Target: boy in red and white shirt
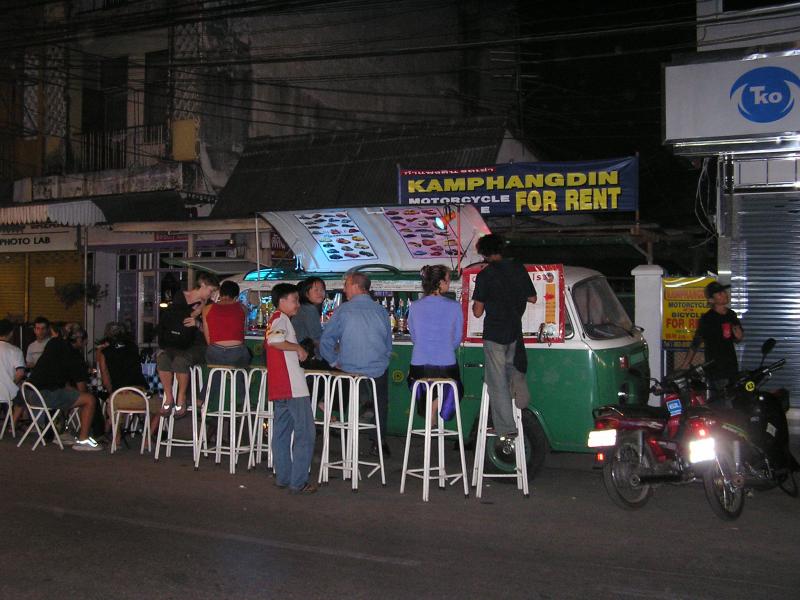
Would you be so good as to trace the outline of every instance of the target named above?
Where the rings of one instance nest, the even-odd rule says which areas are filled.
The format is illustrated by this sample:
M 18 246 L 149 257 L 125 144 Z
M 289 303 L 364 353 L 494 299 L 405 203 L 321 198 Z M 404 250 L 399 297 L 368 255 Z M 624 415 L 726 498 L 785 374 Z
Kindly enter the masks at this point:
M 298 343 L 290 318 L 298 312 L 300 304 L 297 287 L 290 284 L 277 284 L 272 291 L 272 300 L 277 309 L 270 318 L 265 336 L 268 377 L 268 395 L 274 406 L 273 454 L 276 472 L 276 485 L 280 488 L 289 487 L 290 494 L 315 493 L 318 485 L 308 480 L 310 466 L 313 455 L 316 434 L 309 392 L 304 371 L 299 362 L 307 358 L 307 353 Z M 293 432 L 294 444 L 290 449 Z

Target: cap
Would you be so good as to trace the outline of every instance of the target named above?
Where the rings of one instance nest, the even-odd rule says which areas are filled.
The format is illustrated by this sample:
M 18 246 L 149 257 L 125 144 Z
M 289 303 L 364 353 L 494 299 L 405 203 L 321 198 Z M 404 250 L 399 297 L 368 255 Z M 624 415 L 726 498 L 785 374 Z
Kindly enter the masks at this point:
M 716 281 L 706 284 L 704 291 L 706 299 L 711 299 L 715 294 L 730 289 L 732 285 L 723 285 Z

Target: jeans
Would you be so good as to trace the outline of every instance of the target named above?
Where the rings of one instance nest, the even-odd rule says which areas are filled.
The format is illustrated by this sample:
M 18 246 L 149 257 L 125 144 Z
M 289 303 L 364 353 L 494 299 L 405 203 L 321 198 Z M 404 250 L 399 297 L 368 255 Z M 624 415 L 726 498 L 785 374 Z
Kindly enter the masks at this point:
M 310 396 L 274 401 L 274 429 L 272 442 L 274 446 L 273 454 L 278 485 L 284 486 L 288 485 L 291 490 L 300 490 L 308 483 L 309 472 L 314 450 L 316 432 L 314 422 Z M 292 445 L 292 433 L 294 433 L 294 442 Z
M 516 341 L 509 344 L 501 344 L 484 339 L 484 355 L 485 359 L 484 376 L 488 390 L 492 421 L 496 432 L 500 436 L 518 433 L 513 417 L 513 411 L 510 385 L 514 370 L 514 358 L 516 347 Z
M 225 366 L 235 368 L 242 368 L 247 369 L 250 363 L 251 357 L 247 348 L 244 344 L 237 346 L 226 347 L 211 344 L 206 349 L 206 361 L 209 366 Z M 210 398 L 216 400 L 219 394 L 221 375 L 216 375 L 211 383 Z M 246 384 L 246 380 L 240 376 L 237 382 L 237 402 L 244 398 Z M 205 398 L 206 391 L 204 388 L 202 392 L 202 397 Z

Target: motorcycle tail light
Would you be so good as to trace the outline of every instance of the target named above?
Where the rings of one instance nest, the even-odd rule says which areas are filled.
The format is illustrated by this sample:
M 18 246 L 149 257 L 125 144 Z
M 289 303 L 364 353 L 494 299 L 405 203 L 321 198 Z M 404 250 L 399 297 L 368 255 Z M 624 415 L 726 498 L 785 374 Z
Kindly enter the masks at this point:
M 605 459 L 605 456 L 603 452 L 598 452 L 596 455 L 596 462 L 599 463 L 604 463 Z
M 629 357 L 626 355 L 619 357 L 619 368 L 625 370 L 629 369 Z
M 693 419 L 689 421 L 688 425 L 690 432 L 697 436 L 701 438 L 708 437 L 710 432 L 706 423 L 703 419 Z

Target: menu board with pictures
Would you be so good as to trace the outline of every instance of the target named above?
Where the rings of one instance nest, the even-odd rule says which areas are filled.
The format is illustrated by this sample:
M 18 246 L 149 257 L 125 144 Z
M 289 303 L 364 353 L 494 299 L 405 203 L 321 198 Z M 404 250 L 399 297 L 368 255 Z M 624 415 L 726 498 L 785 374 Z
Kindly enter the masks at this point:
M 528 303 L 522 319 L 523 336 L 525 343 L 563 343 L 565 338 L 565 317 L 563 264 L 547 264 L 543 265 L 524 265 L 537 294 L 537 303 Z M 465 325 L 465 340 L 469 342 L 481 342 L 483 335 L 483 325 L 485 314 L 478 318 L 472 314 L 471 305 L 477 275 L 485 266 L 477 266 L 465 269 L 462 274 L 462 307 Z
M 412 257 L 422 259 L 456 256 L 458 255 L 458 242 L 449 223 L 444 230 L 436 228 L 435 219 L 442 216 L 442 210 L 434 208 L 399 208 L 385 210 L 385 215 L 403 240 Z
M 333 261 L 364 259 L 376 259 L 376 253 L 364 234 L 354 222 L 346 211 L 320 211 L 311 213 L 297 215 L 298 220 L 310 233 L 323 250 L 327 259 Z

